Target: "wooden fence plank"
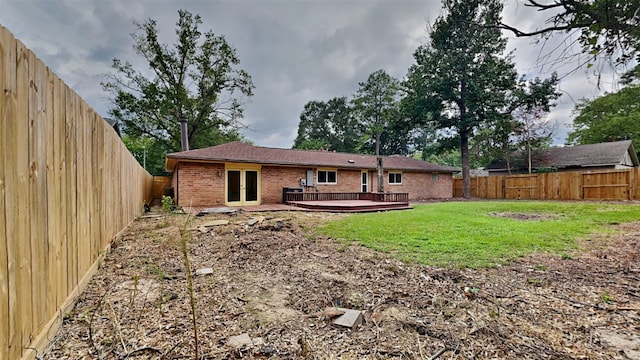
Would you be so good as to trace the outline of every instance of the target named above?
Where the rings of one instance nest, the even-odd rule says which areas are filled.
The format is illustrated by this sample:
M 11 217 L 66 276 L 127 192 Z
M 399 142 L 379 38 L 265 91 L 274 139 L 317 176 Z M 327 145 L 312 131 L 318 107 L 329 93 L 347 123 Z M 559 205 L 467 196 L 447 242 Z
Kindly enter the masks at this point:
M 89 108 L 89 118 L 91 122 L 91 159 L 89 169 L 91 173 L 90 189 L 91 199 L 90 205 L 91 211 L 91 258 L 89 259 L 91 264 L 98 256 L 102 248 L 101 231 L 101 225 L 100 202 L 99 190 L 101 185 L 101 180 L 99 177 L 99 170 L 101 165 L 99 162 L 98 153 L 101 145 L 98 134 L 99 130 L 104 122 L 95 112 L 93 109 Z
M 16 252 L 18 263 L 18 269 L 17 284 L 20 307 L 18 314 L 20 321 L 20 344 L 22 348 L 27 345 L 32 334 L 33 322 L 32 311 L 31 266 L 30 231 L 30 190 L 29 177 L 30 173 L 28 156 L 29 152 L 29 89 L 30 85 L 29 72 L 29 50 L 18 40 L 16 48 L 17 56 L 16 79 L 16 91 L 15 136 L 12 140 L 15 160 L 14 171 L 16 175 L 15 183 L 16 199 L 15 208 L 11 210 L 15 215 L 16 230 L 13 234 L 19 241 L 16 247 Z M 21 349 L 22 354 L 25 349 Z
M 10 302 L 9 281 L 11 272 L 9 268 L 8 250 L 10 235 L 6 230 L 5 215 L 6 206 L 5 201 L 5 172 L 4 157 L 0 154 L 0 359 L 10 359 L 9 355 L 10 341 L 10 326 L 13 326 L 10 321 Z M 0 28 L 0 89 L 4 89 L 11 90 L 5 84 L 11 82 L 4 77 L 10 77 L 9 67 L 13 64 L 10 57 L 11 51 L 8 49 L 11 43 L 1 27 Z M 9 110 L 5 104 L 9 104 L 11 93 L 3 90 L 0 94 L 0 123 L 5 124 Z M 5 145 L 8 134 L 5 131 L 5 125 L 0 126 L 0 143 Z
M 46 148 L 46 176 L 47 196 L 46 200 L 47 220 L 47 231 L 48 245 L 47 252 L 48 264 L 46 272 L 47 279 L 46 300 L 46 309 L 47 319 L 54 315 L 59 305 L 57 297 L 58 291 L 57 275 L 59 272 L 58 265 L 60 229 L 60 197 L 58 159 L 59 155 L 57 147 L 60 139 L 58 135 L 55 120 L 55 90 L 56 84 L 54 75 L 49 68 L 46 68 L 45 109 L 45 138 L 47 139 Z
M 607 171 L 593 171 L 549 173 L 480 177 L 471 179 L 473 197 L 492 199 L 526 199 L 559 200 L 629 200 L 640 198 L 640 190 L 637 178 L 640 174 L 640 168 L 632 169 L 614 169 Z M 453 186 L 454 197 L 461 196 L 462 179 L 454 179 Z
M 639 200 L 640 198 L 640 168 L 636 168 L 632 173 L 634 188 L 632 200 Z
M 65 120 L 66 129 L 65 136 L 66 136 L 65 149 L 67 161 L 66 160 L 67 182 L 67 201 L 68 209 L 66 219 L 68 237 L 66 245 L 67 249 L 66 263 L 67 269 L 67 287 L 68 291 L 74 288 L 78 282 L 77 265 L 78 260 L 77 243 L 78 236 L 77 225 L 78 220 L 77 215 L 78 210 L 77 201 L 78 194 L 77 191 L 77 137 L 78 133 L 76 123 L 77 114 L 76 109 L 75 95 L 71 89 L 65 85 L 65 107 L 66 111 Z
M 45 135 L 45 105 L 46 70 L 43 64 L 37 60 L 33 52 L 29 52 L 29 58 L 29 121 L 29 155 L 30 215 L 31 231 L 30 229 L 32 298 L 33 334 L 38 334 L 48 319 L 46 312 L 47 277 L 48 261 L 48 235 L 46 166 L 46 145 L 49 139 Z
M 56 266 L 57 272 L 56 279 L 57 289 L 56 302 L 59 306 L 63 303 L 66 296 L 70 291 L 68 287 L 68 251 L 67 247 L 71 237 L 69 220 L 70 208 L 69 202 L 70 200 L 71 182 L 70 184 L 71 171 L 69 167 L 68 159 L 67 144 L 70 140 L 67 131 L 67 122 L 66 85 L 56 76 L 55 83 L 54 109 L 55 125 L 57 137 L 56 141 L 57 159 L 56 167 L 59 173 L 56 178 L 59 182 L 57 188 L 55 196 L 60 198 L 60 207 L 57 216 L 57 221 L 60 233 L 56 247 Z
M 8 304 L 9 308 L 8 317 L 5 322 L 9 325 L 3 331 L 7 348 L 8 359 L 19 359 L 22 353 L 21 342 L 21 321 L 20 312 L 25 310 L 19 299 L 20 294 L 18 285 L 19 277 L 19 244 L 23 230 L 18 229 L 20 225 L 18 221 L 19 215 L 17 211 L 19 205 L 17 193 L 18 189 L 18 173 L 14 171 L 9 171 L 4 173 L 5 203 L 5 225 L 7 261 Z M 0 142 L 3 146 L 2 159 L 4 169 L 16 169 L 18 158 L 16 157 L 18 128 L 17 109 L 17 42 L 3 27 L 0 37 L 4 54 L 3 77 L 3 137 Z
M 72 94 L 76 103 L 75 112 L 77 135 L 77 146 L 76 157 L 77 165 L 76 169 L 77 189 L 77 210 L 75 223 L 77 227 L 77 235 L 74 240 L 76 264 L 74 270 L 74 287 L 78 285 L 83 272 L 88 269 L 87 253 L 86 246 L 89 235 L 89 219 L 87 200 L 87 166 L 89 165 L 86 160 L 88 152 L 87 145 L 88 141 L 87 136 L 87 120 L 83 118 L 85 111 L 83 102 L 76 94 Z
M 60 318 L 55 315 L 69 306 L 90 280 L 113 235 L 119 233 L 142 209 L 142 202 L 151 192 L 153 180 L 137 163 L 113 132 L 107 132 L 103 120 L 81 99 L 6 29 L 0 26 L 0 112 L 0 240 L 0 359 L 33 359 L 37 353 L 32 347 L 42 350 L 60 324 Z

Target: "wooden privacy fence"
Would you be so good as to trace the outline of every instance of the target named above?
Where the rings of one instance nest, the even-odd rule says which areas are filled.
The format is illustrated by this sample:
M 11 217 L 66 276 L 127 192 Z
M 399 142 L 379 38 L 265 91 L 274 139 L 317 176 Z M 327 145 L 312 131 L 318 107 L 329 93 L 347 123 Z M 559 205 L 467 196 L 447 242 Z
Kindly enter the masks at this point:
M 640 199 L 640 168 L 603 171 L 563 172 L 517 175 L 478 177 L 471 178 L 471 196 L 476 198 L 493 199 L 529 199 L 552 200 L 636 200 Z M 462 179 L 454 179 L 454 197 L 462 197 Z
M 87 284 L 113 238 L 139 214 L 151 191 L 152 177 L 140 167 L 111 128 L 75 93 L 5 28 L 0 27 L 0 127 L 0 359 L 34 359 L 36 349 L 43 349 L 58 328 L 64 311 Z
M 152 199 L 161 199 L 165 194 L 165 189 L 171 185 L 171 177 L 161 176 L 154 176 L 153 179 L 152 195 L 151 196 Z

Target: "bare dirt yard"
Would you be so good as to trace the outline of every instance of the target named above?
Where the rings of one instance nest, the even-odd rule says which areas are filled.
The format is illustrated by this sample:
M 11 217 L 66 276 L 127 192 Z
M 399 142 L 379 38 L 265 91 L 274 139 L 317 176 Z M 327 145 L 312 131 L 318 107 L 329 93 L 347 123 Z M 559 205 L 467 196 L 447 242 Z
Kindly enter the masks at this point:
M 193 276 L 193 292 L 197 316 L 198 352 L 200 359 L 640 359 L 640 222 L 615 226 L 615 232 L 582 241 L 581 250 L 562 255 L 536 254 L 502 267 L 478 270 L 438 268 L 405 263 L 354 244 L 346 244 L 316 235 L 312 230 L 325 220 L 344 215 L 297 212 L 263 213 L 217 214 L 193 218 L 187 248 Z M 62 327 L 41 359 L 172 359 L 195 358 L 195 344 L 185 262 L 181 251 L 179 227 L 185 222 L 185 214 L 137 219 L 113 246 L 96 276 L 65 317 Z M 362 311 L 363 323 L 353 329 L 333 324 L 335 307 Z

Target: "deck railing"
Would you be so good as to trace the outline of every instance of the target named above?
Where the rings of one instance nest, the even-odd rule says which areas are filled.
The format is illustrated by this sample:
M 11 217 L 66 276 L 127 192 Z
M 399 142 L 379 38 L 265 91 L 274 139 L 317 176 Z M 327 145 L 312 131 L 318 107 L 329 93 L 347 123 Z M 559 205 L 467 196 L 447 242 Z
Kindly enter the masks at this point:
M 305 201 L 329 201 L 352 200 L 367 200 L 379 202 L 395 202 L 408 204 L 408 193 L 374 193 L 352 192 L 333 192 L 329 193 L 321 192 L 286 192 L 285 194 L 286 202 Z

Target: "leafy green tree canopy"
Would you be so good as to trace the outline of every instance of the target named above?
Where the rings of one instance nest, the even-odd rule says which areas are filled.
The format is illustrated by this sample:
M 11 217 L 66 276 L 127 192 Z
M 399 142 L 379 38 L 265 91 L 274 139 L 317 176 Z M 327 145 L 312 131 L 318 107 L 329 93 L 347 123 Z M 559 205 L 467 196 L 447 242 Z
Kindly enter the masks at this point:
M 355 152 L 358 139 L 359 139 L 359 128 L 354 122 L 351 107 L 346 97 L 337 97 L 326 102 L 320 101 L 311 101 L 305 105 L 304 109 L 300 116 L 300 122 L 298 128 L 298 134 L 294 142 L 293 148 L 298 149 L 320 149 L 333 150 L 341 152 Z
M 345 97 L 333 98 L 326 102 L 322 101 L 309 101 L 300 116 L 298 128 L 298 134 L 294 142 L 293 148 L 304 149 L 324 149 L 345 152 L 375 154 L 377 144 L 379 154 L 383 155 L 402 154 L 408 154 L 411 143 L 412 124 L 404 116 L 401 111 L 400 101 L 401 97 L 400 82 L 387 74 L 384 70 L 379 70 L 369 75 L 367 81 L 359 83 L 359 88 L 350 101 Z
M 571 144 L 587 144 L 632 139 L 636 150 L 640 148 L 640 102 L 640 85 L 630 85 L 617 92 L 607 94 L 593 100 L 582 99 L 576 106 L 574 112 L 578 114 L 573 123 L 573 131 L 569 134 L 567 142 Z
M 150 174 L 158 176 L 164 176 L 169 175 L 165 169 L 165 164 L 164 160 L 166 152 L 165 148 L 158 142 L 151 138 L 141 136 L 136 138 L 126 134 L 121 138 L 127 148 L 136 159 Z
M 248 73 L 238 68 L 239 60 L 234 49 L 229 45 L 223 36 L 216 35 L 211 31 L 203 33 L 198 29 L 202 22 L 201 17 L 180 9 L 175 31 L 177 38 L 176 44 L 170 45 L 159 43 L 157 21 L 151 19 L 138 25 L 138 31 L 132 35 L 134 49 L 148 64 L 148 69 L 136 69 L 131 63 L 114 58 L 112 66 L 115 71 L 102 83 L 103 89 L 112 94 L 113 104 L 109 114 L 124 124 L 124 132 L 132 137 L 145 137 L 156 141 L 168 152 L 181 150 L 180 118 L 187 121 L 189 143 L 191 148 L 196 148 L 214 145 L 239 138 L 238 129 L 242 126 L 240 122 L 243 112 L 241 99 L 251 96 L 254 86 Z
M 624 64 L 634 60 L 640 63 L 640 3 L 636 0 L 525 0 L 525 6 L 537 11 L 541 11 L 551 14 L 545 22 L 545 26 L 533 31 L 524 31 L 500 21 L 499 27 L 510 31 L 518 37 L 547 36 L 558 33 L 565 33 L 572 30 L 579 30 L 581 35 L 579 40 L 585 52 L 595 57 L 599 55 L 614 57 L 617 64 Z
M 396 79 L 387 74 L 384 70 L 380 69 L 369 75 L 367 81 L 359 83 L 359 88 L 353 98 L 354 109 L 357 117 L 364 130 L 367 137 L 375 139 L 375 154 L 380 156 L 380 150 L 381 144 L 380 137 L 385 130 L 389 130 L 392 124 L 399 118 L 400 92 L 400 82 Z
M 453 139 L 459 140 L 463 178 L 463 197 L 470 197 L 470 142 L 481 134 L 488 139 L 494 139 L 499 129 L 504 140 L 509 139 L 518 126 L 514 123 L 513 112 L 522 106 L 550 108 L 551 102 L 557 95 L 554 90 L 557 80 L 554 75 L 551 79 L 526 81 L 519 79 L 510 55 L 505 53 L 506 41 L 501 32 L 495 25 L 501 21 L 502 3 L 498 0 L 443 0 L 444 14 L 437 18 L 432 26 L 429 43 L 418 48 L 414 54 L 417 63 L 411 67 L 405 83 L 407 90 L 407 106 L 411 108 L 410 113 L 416 123 L 433 122 L 441 139 L 439 143 L 450 144 Z
M 407 85 L 411 102 L 422 108 L 421 113 L 430 115 L 443 136 L 459 138 L 462 161 L 463 179 L 463 196 L 468 198 L 470 194 L 469 171 L 469 141 L 478 127 L 487 121 L 496 117 L 507 105 L 508 93 L 515 88 L 517 81 L 517 74 L 514 66 L 509 57 L 504 55 L 507 40 L 502 37 L 499 29 L 483 25 L 496 24 L 499 20 L 503 5 L 497 0 L 443 0 L 444 14 L 438 17 L 432 27 L 430 35 L 431 39 L 429 43 L 418 48 L 414 55 L 416 62 L 409 70 Z

